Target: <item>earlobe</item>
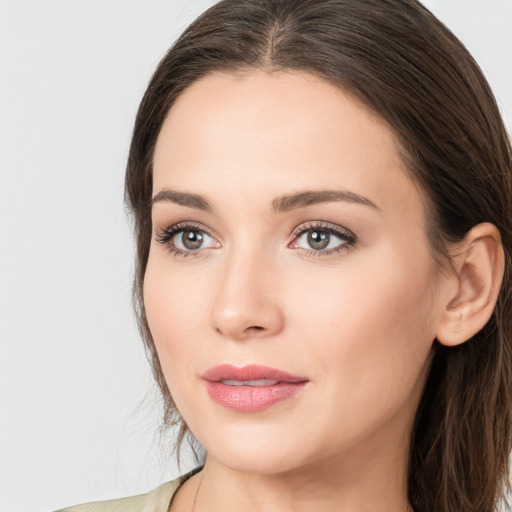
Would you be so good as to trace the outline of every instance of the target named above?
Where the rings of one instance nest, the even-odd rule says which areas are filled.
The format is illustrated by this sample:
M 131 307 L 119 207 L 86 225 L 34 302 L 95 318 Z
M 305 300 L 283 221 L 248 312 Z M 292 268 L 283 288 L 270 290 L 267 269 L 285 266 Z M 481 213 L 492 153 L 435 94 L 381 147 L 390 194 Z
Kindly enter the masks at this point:
M 458 345 L 468 340 L 484 327 L 492 315 L 499 294 L 504 272 L 504 254 L 499 231 L 492 223 L 480 223 L 468 232 L 461 245 L 461 249 L 453 259 L 455 272 L 456 286 L 456 293 L 452 290 L 444 306 L 438 326 L 436 337 L 441 344 L 449 346 Z

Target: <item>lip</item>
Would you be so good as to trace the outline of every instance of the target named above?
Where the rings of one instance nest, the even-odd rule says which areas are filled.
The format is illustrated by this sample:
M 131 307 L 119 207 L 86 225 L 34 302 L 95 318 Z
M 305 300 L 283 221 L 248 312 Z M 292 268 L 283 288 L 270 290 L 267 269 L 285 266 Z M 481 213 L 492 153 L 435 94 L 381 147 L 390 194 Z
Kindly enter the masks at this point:
M 265 410 L 275 404 L 297 396 L 309 382 L 307 378 L 291 374 L 278 369 L 260 365 L 249 365 L 242 367 L 238 367 L 228 364 L 223 364 L 211 368 L 202 375 L 206 389 L 211 399 L 220 405 L 226 408 L 240 412 L 259 412 Z M 264 386 L 231 386 L 220 382 L 226 380 L 249 381 L 267 379 L 279 381 L 275 384 Z
M 308 381 L 307 378 L 290 374 L 281 370 L 261 365 L 247 365 L 242 367 L 238 367 L 230 364 L 223 364 L 211 368 L 205 372 L 202 376 L 204 380 L 212 382 L 231 379 L 240 381 L 247 380 L 272 379 L 282 382 L 294 383 Z

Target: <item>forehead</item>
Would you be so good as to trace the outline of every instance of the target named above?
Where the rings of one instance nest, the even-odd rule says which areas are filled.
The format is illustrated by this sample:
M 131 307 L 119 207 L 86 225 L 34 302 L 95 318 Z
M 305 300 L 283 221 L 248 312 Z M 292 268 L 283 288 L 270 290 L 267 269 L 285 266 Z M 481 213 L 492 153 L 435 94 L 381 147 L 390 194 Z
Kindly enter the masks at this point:
M 396 136 L 388 124 L 349 93 L 307 72 L 290 71 L 273 73 L 257 70 L 241 74 L 214 73 L 192 84 L 177 98 L 163 125 L 157 141 L 154 157 L 154 194 L 165 188 L 175 188 L 208 196 L 223 195 L 232 202 L 243 204 L 250 197 L 252 201 L 304 189 L 338 188 L 365 195 L 380 206 L 396 205 L 418 213 L 418 191 L 404 171 Z

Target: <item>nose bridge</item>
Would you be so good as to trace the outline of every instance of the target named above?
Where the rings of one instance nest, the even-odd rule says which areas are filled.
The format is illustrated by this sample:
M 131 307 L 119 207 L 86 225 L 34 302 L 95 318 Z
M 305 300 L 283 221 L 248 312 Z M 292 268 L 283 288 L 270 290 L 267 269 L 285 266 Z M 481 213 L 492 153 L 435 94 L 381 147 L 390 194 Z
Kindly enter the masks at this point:
M 218 332 L 228 337 L 236 339 L 242 339 L 250 337 L 263 337 L 275 334 L 283 327 L 283 317 L 276 292 L 276 288 L 272 284 L 278 276 L 276 266 L 271 251 L 266 250 L 260 245 L 256 248 L 253 240 L 245 242 L 241 242 L 235 245 L 227 252 L 217 283 L 217 288 L 211 314 L 212 327 Z

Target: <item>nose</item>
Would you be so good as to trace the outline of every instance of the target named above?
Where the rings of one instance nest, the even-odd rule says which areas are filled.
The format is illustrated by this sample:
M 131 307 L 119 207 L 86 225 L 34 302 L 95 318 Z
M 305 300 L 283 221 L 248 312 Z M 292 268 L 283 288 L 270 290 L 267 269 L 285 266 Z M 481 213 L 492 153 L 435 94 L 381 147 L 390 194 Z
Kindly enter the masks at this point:
M 218 333 L 230 339 L 241 340 L 252 338 L 264 338 L 274 336 L 282 330 L 284 323 L 284 315 L 279 303 L 279 296 L 276 285 L 280 274 L 271 261 L 260 254 L 251 256 L 241 253 L 233 254 L 223 262 L 224 266 L 220 273 L 215 296 L 211 313 L 211 326 Z

